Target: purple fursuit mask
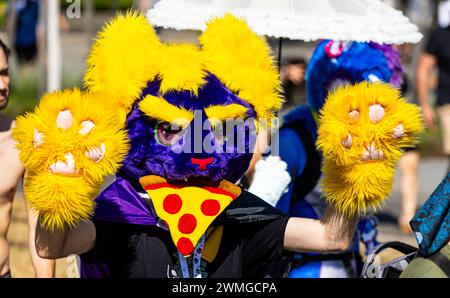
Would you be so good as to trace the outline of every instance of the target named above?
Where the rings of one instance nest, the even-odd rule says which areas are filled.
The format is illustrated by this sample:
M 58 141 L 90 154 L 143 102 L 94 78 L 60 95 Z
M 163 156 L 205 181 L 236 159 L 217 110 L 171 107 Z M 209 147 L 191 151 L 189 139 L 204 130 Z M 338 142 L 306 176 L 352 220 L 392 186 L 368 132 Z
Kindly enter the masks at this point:
M 247 120 L 255 116 L 255 110 L 247 103 L 231 92 L 213 75 L 209 74 L 197 95 L 184 91 L 178 91 L 166 92 L 163 97 L 171 105 L 195 112 L 194 118 L 186 128 L 178 134 L 178 141 L 172 145 L 165 145 L 157 140 L 158 124 L 161 120 L 149 117 L 139 109 L 139 102 L 148 95 L 161 96 L 159 92 L 160 80 L 155 80 L 147 84 L 139 101 L 135 103 L 127 118 L 126 124 L 130 141 L 130 150 L 114 182 L 101 193 L 96 199 L 95 219 L 136 224 L 153 225 L 157 222 L 149 211 L 145 202 L 138 193 L 146 193 L 139 184 L 139 178 L 149 175 L 157 175 L 174 182 L 183 181 L 213 185 L 224 179 L 234 183 L 240 179 L 247 169 L 251 159 L 257 135 L 257 131 L 253 120 L 238 122 L 245 125 L 231 125 L 231 129 L 222 128 L 222 135 L 218 134 L 212 129 L 204 109 L 213 106 L 226 106 L 232 104 L 239 104 L 247 109 Z M 197 146 L 207 142 L 210 146 Z M 201 133 L 196 135 L 196 131 Z
M 232 104 L 238 104 L 247 108 L 247 118 L 255 117 L 255 112 L 251 106 L 228 90 L 216 77 L 210 74 L 206 79 L 206 84 L 199 89 L 198 96 L 186 91 L 175 91 L 167 92 L 162 96 L 169 104 L 194 112 L 194 118 L 187 128 L 177 134 L 178 140 L 176 144 L 165 145 L 158 141 L 157 137 L 160 120 L 151 118 L 141 111 L 136 102 L 126 122 L 131 146 L 129 153 L 123 164 L 121 171 L 134 181 L 146 175 L 157 175 L 173 181 L 194 180 L 200 180 L 207 183 L 216 183 L 224 179 L 234 183 L 245 173 L 251 159 L 257 132 L 253 121 L 246 121 L 244 125 L 238 125 L 212 129 L 204 110 L 209 107 L 216 106 L 226 106 Z M 159 81 L 155 80 L 149 83 L 142 93 L 141 100 L 147 95 L 159 96 Z M 247 119 L 241 119 L 241 124 Z

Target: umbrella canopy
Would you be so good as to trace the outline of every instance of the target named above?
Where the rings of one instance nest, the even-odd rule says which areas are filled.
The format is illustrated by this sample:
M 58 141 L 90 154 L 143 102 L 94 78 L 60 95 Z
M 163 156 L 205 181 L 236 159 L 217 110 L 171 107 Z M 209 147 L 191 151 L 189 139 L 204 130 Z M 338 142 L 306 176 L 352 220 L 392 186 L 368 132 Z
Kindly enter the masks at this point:
M 239 0 L 160 0 L 153 8 L 148 11 L 147 15 L 152 24 L 165 28 L 170 28 L 180 30 L 206 30 L 206 22 L 215 16 L 221 16 L 225 13 L 231 13 L 245 19 L 249 25 L 256 33 L 277 38 L 286 38 L 294 40 L 313 41 L 321 39 L 329 39 L 343 41 L 377 42 L 390 44 L 417 43 L 422 37 L 417 28 L 401 11 L 397 10 L 378 0 Z

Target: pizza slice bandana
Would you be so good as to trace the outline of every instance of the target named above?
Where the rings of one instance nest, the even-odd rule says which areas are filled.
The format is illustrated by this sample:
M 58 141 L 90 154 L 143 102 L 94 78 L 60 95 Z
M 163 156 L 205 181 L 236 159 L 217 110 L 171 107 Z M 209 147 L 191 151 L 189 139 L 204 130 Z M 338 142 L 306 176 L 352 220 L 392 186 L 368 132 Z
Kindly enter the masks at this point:
M 191 255 L 198 242 L 214 220 L 234 199 L 240 195 L 241 189 L 237 186 L 225 180 L 221 182 L 216 186 L 203 186 L 173 183 L 169 182 L 160 176 L 150 175 L 141 178 L 139 181 L 150 197 L 158 217 L 165 222 L 169 229 L 172 238 L 179 252 L 186 257 Z

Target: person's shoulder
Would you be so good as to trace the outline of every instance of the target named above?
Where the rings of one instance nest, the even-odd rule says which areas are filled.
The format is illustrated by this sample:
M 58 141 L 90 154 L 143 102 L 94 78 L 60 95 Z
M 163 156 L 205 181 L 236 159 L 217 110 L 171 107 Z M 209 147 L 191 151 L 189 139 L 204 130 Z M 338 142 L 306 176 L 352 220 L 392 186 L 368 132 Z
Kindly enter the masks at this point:
M 12 135 L 12 130 L 10 129 L 0 132 L 0 150 L 3 154 L 4 155 L 17 154 L 16 147 L 16 143 Z
M 4 117 L 2 120 L 0 134 L 0 150 L 2 151 L 3 155 L 17 155 L 18 153 L 16 147 L 16 142 L 13 138 L 13 132 L 12 132 L 15 126 L 15 122 L 11 119 L 7 119 L 7 121 Z
M 0 132 L 0 163 L 2 166 L 3 170 L 7 169 L 9 176 L 14 179 L 18 179 L 22 175 L 24 171 L 24 167 L 20 159 L 19 155 L 19 151 L 16 146 L 17 142 L 13 138 L 11 129 L 4 131 Z M 15 180 L 11 180 L 12 184 L 17 182 Z

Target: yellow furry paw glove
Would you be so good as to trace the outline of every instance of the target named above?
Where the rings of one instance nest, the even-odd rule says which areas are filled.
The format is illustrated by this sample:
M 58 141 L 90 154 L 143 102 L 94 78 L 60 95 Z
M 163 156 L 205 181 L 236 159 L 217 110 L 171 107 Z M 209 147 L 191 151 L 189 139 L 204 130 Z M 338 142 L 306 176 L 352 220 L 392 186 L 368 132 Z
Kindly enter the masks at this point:
M 317 147 L 322 151 L 324 159 L 322 171 L 324 175 L 322 186 L 328 202 L 332 207 L 349 216 L 358 215 L 376 211 L 382 204 L 391 192 L 395 170 L 395 164 L 403 153 L 403 149 L 414 145 L 423 127 L 419 108 L 406 102 L 400 95 L 399 91 L 387 84 L 362 82 L 356 85 L 340 87 L 329 95 L 321 111 Z
M 126 155 L 128 148 L 127 134 L 124 130 L 124 122 L 119 120 L 119 114 L 114 110 L 98 105 L 100 95 L 83 93 L 78 90 L 68 90 L 45 95 L 34 112 L 18 118 L 13 133 L 14 139 L 18 142 L 17 147 L 20 152 L 20 158 L 26 169 L 24 188 L 25 196 L 31 207 L 40 213 L 43 225 L 50 229 L 61 228 L 66 225 L 73 226 L 80 220 L 89 218 L 94 208 L 94 198 L 106 176 L 115 173 Z

